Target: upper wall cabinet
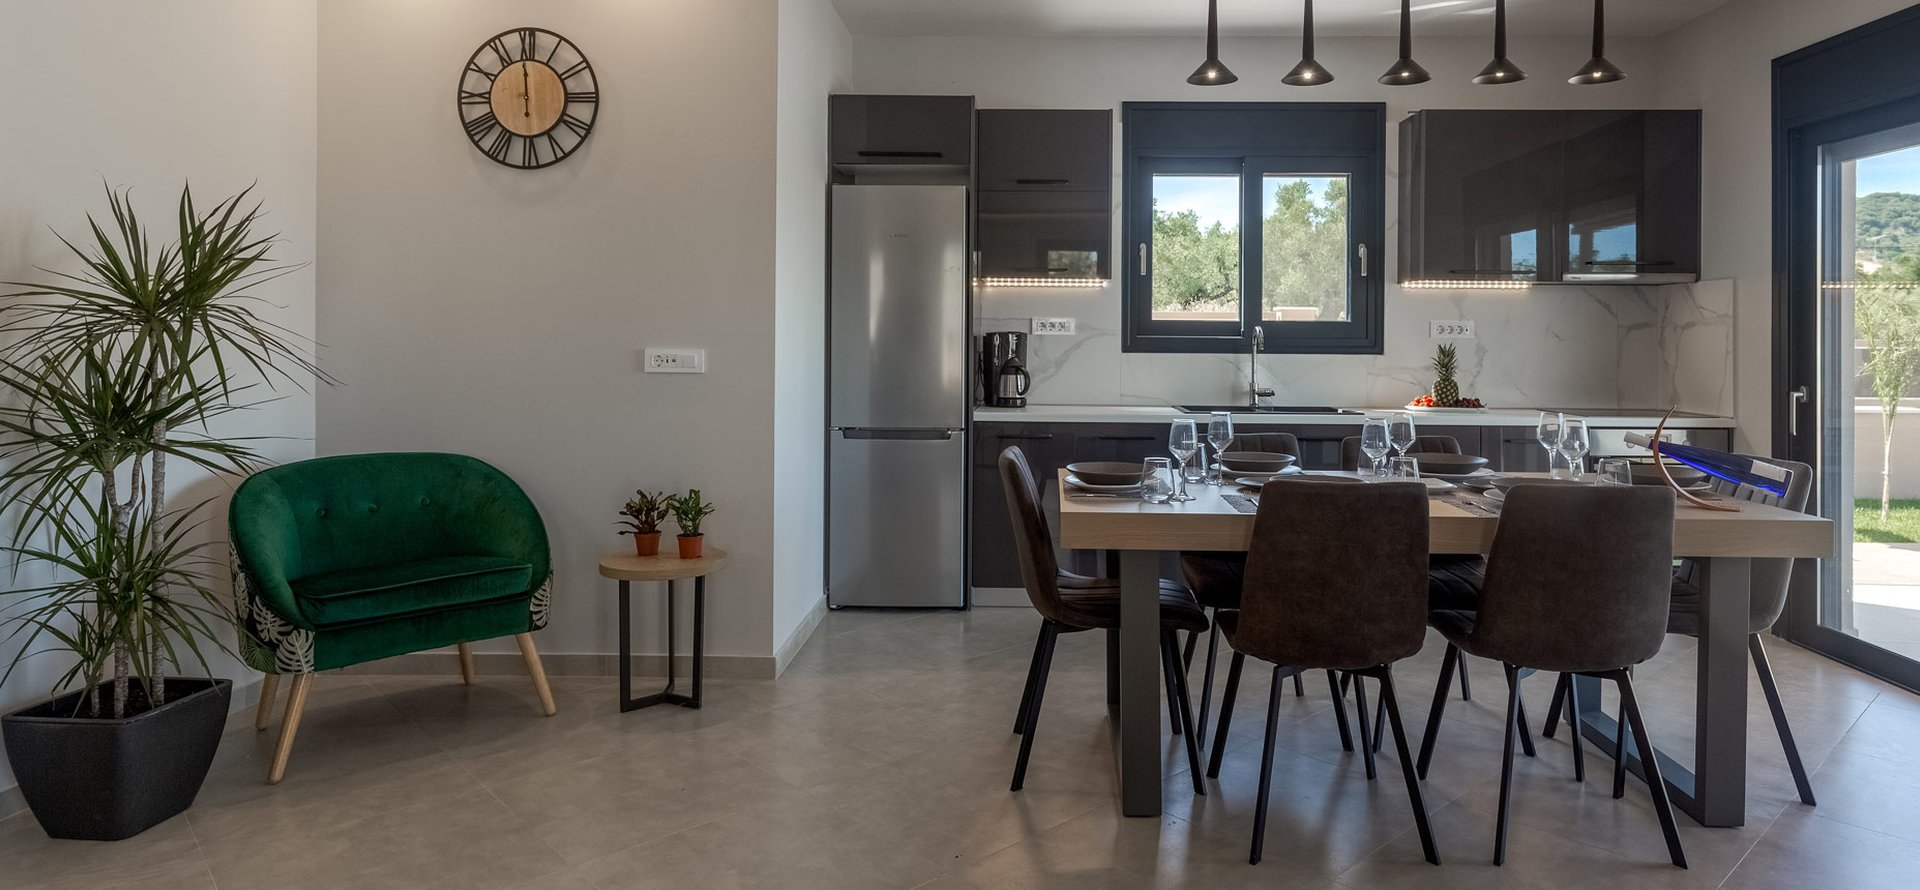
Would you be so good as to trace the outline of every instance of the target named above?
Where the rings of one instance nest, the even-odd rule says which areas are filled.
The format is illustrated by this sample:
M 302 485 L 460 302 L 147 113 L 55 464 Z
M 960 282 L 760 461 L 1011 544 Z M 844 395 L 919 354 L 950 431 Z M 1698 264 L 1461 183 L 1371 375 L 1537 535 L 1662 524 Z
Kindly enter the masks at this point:
M 908 167 L 922 166 L 967 167 L 973 160 L 974 99 L 964 96 L 831 95 L 829 108 L 830 152 L 833 165 L 843 168 Z
M 976 212 L 977 275 L 984 283 L 1043 278 L 1058 281 L 1103 281 L 1111 276 L 1112 111 L 1101 110 L 982 110 L 977 115 Z
M 1430 111 L 1412 113 L 1401 125 L 1401 196 L 1400 279 L 1403 283 L 1512 283 L 1644 284 L 1694 281 L 1699 276 L 1701 119 L 1698 111 Z

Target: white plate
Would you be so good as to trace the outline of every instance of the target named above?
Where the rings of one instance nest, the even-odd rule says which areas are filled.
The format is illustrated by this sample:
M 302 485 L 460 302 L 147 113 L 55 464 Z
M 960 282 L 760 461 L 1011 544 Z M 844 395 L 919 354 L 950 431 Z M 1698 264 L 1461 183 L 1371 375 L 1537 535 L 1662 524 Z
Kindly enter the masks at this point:
M 1452 490 L 1457 487 L 1452 483 L 1439 478 L 1434 478 L 1430 476 L 1424 476 L 1418 480 L 1426 486 L 1430 493 L 1438 493 Z
M 1137 493 L 1141 487 L 1139 483 L 1124 485 L 1099 485 L 1085 482 L 1070 473 L 1066 478 L 1066 483 L 1076 489 L 1098 493 Z
M 1409 412 L 1425 414 L 1484 414 L 1491 410 L 1485 407 L 1479 408 L 1445 407 L 1421 406 L 1407 405 L 1402 408 Z
M 1491 489 L 1485 492 L 1483 496 L 1490 500 L 1497 502 L 1504 502 L 1506 496 L 1504 492 L 1497 489 Z
M 1253 484 L 1257 485 L 1270 479 L 1285 476 L 1301 475 L 1304 471 L 1295 464 L 1275 473 L 1253 473 L 1241 471 L 1225 470 L 1223 474 L 1234 474 L 1234 481 L 1246 484 L 1247 480 L 1254 480 Z
M 1422 471 L 1423 477 L 1445 480 L 1451 482 L 1469 481 L 1488 478 L 1496 474 L 1492 471 L 1484 467 L 1471 473 L 1465 474 L 1456 474 Z

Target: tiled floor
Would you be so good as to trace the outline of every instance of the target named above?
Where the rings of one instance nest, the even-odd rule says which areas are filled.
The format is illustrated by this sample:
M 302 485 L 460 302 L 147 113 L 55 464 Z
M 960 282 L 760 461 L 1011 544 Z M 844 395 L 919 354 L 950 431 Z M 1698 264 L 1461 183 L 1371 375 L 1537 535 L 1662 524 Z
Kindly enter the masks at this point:
M 1756 690 L 1751 708 L 1749 825 L 1736 830 L 1682 825 L 1692 870 L 1670 868 L 1643 786 L 1614 802 L 1604 781 L 1573 784 L 1565 732 L 1519 766 L 1508 865 L 1489 865 L 1499 766 L 1499 669 L 1475 662 L 1476 700 L 1450 703 L 1427 793 L 1445 867 L 1423 863 L 1390 746 L 1379 782 L 1367 783 L 1358 758 L 1340 751 L 1323 680 L 1298 699 L 1286 693 L 1265 863 L 1245 863 L 1266 679 L 1252 670 L 1237 709 L 1226 769 L 1205 799 L 1192 796 L 1179 747 L 1168 745 L 1167 813 L 1158 820 L 1117 816 L 1098 634 L 1063 637 L 1025 791 L 1006 791 L 1018 739 L 1009 732 L 1038 619 L 1018 609 L 964 613 L 833 613 L 779 682 L 712 681 L 706 710 L 617 711 L 612 680 L 555 679 L 560 715 L 539 719 L 525 680 L 495 677 L 465 688 L 453 677 L 323 677 L 315 686 L 287 782 L 272 788 L 262 782 L 272 737 L 235 718 L 199 802 L 186 814 L 114 847 L 46 840 L 29 815 L 0 822 L 0 886 L 19 887 L 846 888 L 1095 888 L 1654 887 L 1911 888 L 1920 872 L 1920 698 L 1777 642 L 1774 659 L 1821 804 L 1799 805 Z M 1691 642 L 1670 637 L 1668 651 L 1639 673 L 1652 733 L 1664 745 L 1680 751 L 1691 723 Z M 1440 651 L 1436 645 L 1399 669 L 1408 724 L 1423 724 Z M 1550 683 L 1539 677 L 1526 690 L 1536 722 L 1544 716 Z M 1588 752 L 1603 778 L 1610 761 Z

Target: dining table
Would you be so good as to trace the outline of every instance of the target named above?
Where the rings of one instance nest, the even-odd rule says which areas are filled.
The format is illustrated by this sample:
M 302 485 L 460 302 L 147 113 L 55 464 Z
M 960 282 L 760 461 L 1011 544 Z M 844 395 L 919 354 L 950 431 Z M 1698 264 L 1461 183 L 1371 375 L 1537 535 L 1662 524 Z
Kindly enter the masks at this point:
M 1162 814 L 1161 694 L 1159 583 L 1163 552 L 1248 550 L 1258 490 L 1236 485 L 1188 484 L 1193 500 L 1155 505 L 1135 497 L 1102 496 L 1069 486 L 1064 469 L 1058 477 L 1060 546 L 1068 550 L 1108 551 L 1121 585 L 1121 628 L 1109 637 L 1109 706 L 1116 728 L 1117 768 L 1124 815 L 1142 817 Z M 1835 553 L 1835 525 L 1830 520 L 1750 501 L 1709 497 L 1728 511 L 1677 505 L 1674 530 L 1674 556 L 1692 558 L 1703 601 L 1699 636 L 1694 748 L 1690 766 L 1655 750 L 1674 805 L 1704 826 L 1741 826 L 1745 819 L 1750 561 L 1755 558 L 1824 558 Z M 1435 554 L 1485 554 L 1490 550 L 1499 521 L 1497 500 L 1443 491 L 1429 498 L 1429 552 Z M 1614 751 L 1614 719 L 1603 711 L 1596 681 L 1580 677 L 1591 686 L 1581 689 L 1579 721 L 1583 735 L 1608 755 Z M 1636 756 L 1629 752 L 1628 769 L 1645 778 Z M 1353 473 L 1326 472 L 1307 475 L 1339 476 Z

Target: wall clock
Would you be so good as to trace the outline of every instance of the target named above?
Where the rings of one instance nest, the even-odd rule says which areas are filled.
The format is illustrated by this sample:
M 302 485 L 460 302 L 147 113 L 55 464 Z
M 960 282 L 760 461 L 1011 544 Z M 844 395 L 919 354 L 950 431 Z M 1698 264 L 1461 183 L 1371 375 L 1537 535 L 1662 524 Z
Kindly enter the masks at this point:
M 552 165 L 576 152 L 592 132 L 599 102 L 596 76 L 584 53 L 569 40 L 547 29 L 518 27 L 490 38 L 471 56 L 460 76 L 457 109 L 463 128 L 473 145 L 493 161 L 513 168 L 530 169 Z

